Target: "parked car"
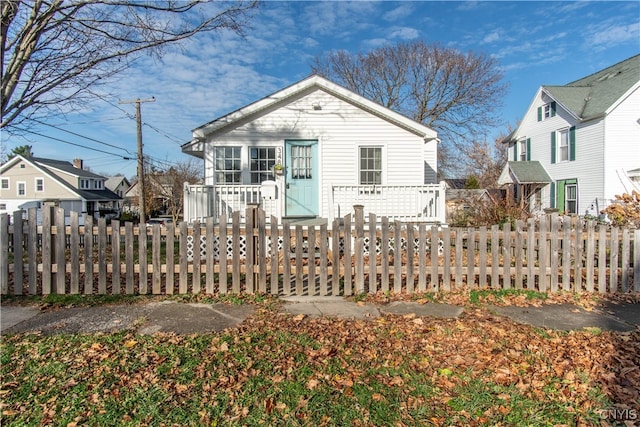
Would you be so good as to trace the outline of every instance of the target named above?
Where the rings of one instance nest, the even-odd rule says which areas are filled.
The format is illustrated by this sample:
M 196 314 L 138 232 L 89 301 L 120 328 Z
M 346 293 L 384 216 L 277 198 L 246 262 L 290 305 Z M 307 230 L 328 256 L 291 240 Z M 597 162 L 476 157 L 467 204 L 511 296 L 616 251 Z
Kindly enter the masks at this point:
M 152 218 L 147 221 L 146 226 L 149 227 L 153 226 L 154 224 L 158 224 L 162 227 L 166 226 L 169 223 L 173 223 L 173 220 L 170 218 Z

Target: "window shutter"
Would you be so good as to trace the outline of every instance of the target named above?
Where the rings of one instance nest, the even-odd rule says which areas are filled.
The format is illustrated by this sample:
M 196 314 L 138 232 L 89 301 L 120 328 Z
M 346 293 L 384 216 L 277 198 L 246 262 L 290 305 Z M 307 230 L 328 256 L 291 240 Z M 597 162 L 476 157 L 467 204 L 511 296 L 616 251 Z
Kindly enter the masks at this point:
M 575 130 L 575 126 L 574 126 L 570 128 L 569 135 L 570 140 L 569 143 L 569 152 L 570 150 L 569 156 L 570 161 L 575 161 L 576 157 L 576 147 Z
M 514 161 L 518 161 L 518 143 L 516 140 L 516 143 L 514 145 L 514 157 L 513 159 Z
M 556 114 L 556 103 L 555 101 L 551 103 L 551 117 L 554 117 Z
M 565 180 L 560 180 L 558 181 L 557 182 L 557 186 L 556 190 L 557 194 L 557 203 L 556 207 L 562 212 L 566 211 L 565 210 Z
M 527 149 L 526 156 L 526 160 L 530 161 L 531 159 L 531 143 L 530 138 L 527 138 L 526 143 L 526 151 Z
M 551 163 L 554 164 L 556 163 L 556 132 L 554 131 L 552 132 L 551 133 Z
M 537 112 L 537 121 L 542 121 L 542 107 L 538 107 Z
M 551 208 L 555 208 L 556 207 L 555 188 L 555 182 L 551 182 L 550 187 L 550 206 Z

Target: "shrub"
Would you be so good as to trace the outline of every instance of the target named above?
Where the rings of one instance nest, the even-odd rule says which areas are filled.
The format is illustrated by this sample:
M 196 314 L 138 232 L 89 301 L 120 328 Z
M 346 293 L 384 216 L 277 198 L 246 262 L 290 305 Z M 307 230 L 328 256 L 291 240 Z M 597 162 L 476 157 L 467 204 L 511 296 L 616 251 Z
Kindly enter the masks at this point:
M 621 195 L 616 195 L 616 200 L 600 213 L 605 214 L 612 224 L 621 227 L 628 226 L 640 228 L 640 193 L 634 190 L 631 194 L 626 193 Z

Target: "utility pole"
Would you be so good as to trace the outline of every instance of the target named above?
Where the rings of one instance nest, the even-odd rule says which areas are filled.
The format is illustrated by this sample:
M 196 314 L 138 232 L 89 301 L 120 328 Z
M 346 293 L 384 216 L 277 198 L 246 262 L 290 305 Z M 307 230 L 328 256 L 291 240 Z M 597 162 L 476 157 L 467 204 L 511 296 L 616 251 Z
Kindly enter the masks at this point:
M 144 161 L 143 154 L 142 131 L 141 108 L 141 103 L 151 102 L 155 102 L 155 97 L 143 100 L 139 99 L 127 101 L 119 101 L 119 104 L 129 104 L 136 103 L 137 140 L 137 156 L 138 160 L 137 169 L 138 188 L 139 198 L 139 208 L 140 224 L 143 224 L 146 220 L 145 184 L 144 177 Z

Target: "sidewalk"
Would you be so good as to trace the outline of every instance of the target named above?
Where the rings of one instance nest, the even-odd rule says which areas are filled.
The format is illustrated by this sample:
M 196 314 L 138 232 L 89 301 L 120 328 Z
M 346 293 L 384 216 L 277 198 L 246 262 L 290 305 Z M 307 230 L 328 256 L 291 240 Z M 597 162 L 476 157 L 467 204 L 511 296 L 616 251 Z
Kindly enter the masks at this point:
M 225 304 L 192 304 L 165 301 L 144 304 L 65 308 L 41 312 L 37 307 L 0 306 L 0 330 L 1 334 L 32 332 L 39 332 L 46 335 L 65 333 L 111 333 L 130 329 L 140 334 L 152 334 L 158 332 L 171 332 L 179 334 L 213 333 L 237 326 L 255 311 L 255 306 L 248 304 L 239 305 Z M 550 304 L 539 307 L 506 307 L 486 306 L 486 308 L 497 315 L 508 317 L 515 321 L 546 329 L 577 330 L 590 327 L 621 332 L 628 332 L 640 327 L 640 304 L 607 303 L 592 312 L 570 304 Z M 352 319 L 372 319 L 387 315 L 414 315 L 418 317 L 457 318 L 464 316 L 464 307 L 438 303 L 394 302 L 383 305 L 353 302 L 340 297 L 284 297 L 282 310 L 293 315 L 301 315 L 311 318 L 323 316 Z

